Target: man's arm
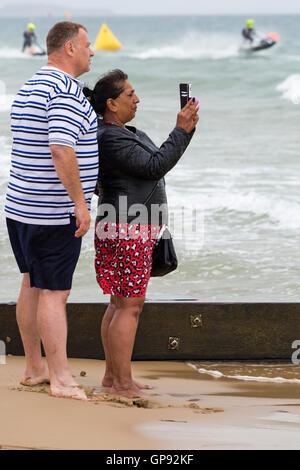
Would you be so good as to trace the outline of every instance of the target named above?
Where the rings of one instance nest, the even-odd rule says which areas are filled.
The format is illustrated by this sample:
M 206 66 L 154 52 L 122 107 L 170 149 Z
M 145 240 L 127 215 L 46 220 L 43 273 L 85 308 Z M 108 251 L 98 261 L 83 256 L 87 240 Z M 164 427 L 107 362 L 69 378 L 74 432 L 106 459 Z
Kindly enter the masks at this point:
M 60 145 L 50 145 L 50 147 L 52 158 L 58 177 L 73 201 L 75 205 L 75 211 L 76 223 L 78 230 L 74 233 L 77 238 L 86 234 L 89 229 L 91 218 L 86 203 L 85 198 L 80 179 L 79 170 L 76 155 L 72 147 Z

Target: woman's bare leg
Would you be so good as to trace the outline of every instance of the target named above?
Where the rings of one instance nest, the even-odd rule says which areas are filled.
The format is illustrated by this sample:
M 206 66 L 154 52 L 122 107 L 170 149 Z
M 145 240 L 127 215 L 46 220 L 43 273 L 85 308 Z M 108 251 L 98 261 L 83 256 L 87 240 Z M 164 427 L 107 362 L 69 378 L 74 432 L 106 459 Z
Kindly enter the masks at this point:
M 110 392 L 114 394 L 122 395 L 128 398 L 142 394 L 140 390 L 132 379 L 131 364 L 131 359 L 138 323 L 145 299 L 145 297 L 128 298 L 117 296 L 112 296 L 112 302 L 115 307 L 115 309 L 107 331 L 107 339 L 109 358 L 111 362 L 113 373 L 113 381 Z
M 110 304 L 108 306 L 102 320 L 101 329 L 101 333 L 102 343 L 105 355 L 106 363 L 106 368 L 104 376 L 102 380 L 102 385 L 105 387 L 112 387 L 114 374 L 113 373 L 113 367 L 111 357 L 109 350 L 108 333 L 110 324 L 116 310 L 116 306 L 114 302 L 114 296 L 111 296 Z M 140 389 L 153 389 L 156 387 L 149 385 L 140 383 L 133 379 L 134 384 Z
M 102 320 L 101 327 L 101 335 L 102 343 L 105 355 L 106 364 L 106 368 L 104 376 L 102 380 L 102 385 L 105 387 L 111 387 L 113 383 L 113 368 L 111 356 L 109 349 L 108 335 L 109 327 L 115 313 L 116 307 L 112 300 L 111 301 L 107 308 Z

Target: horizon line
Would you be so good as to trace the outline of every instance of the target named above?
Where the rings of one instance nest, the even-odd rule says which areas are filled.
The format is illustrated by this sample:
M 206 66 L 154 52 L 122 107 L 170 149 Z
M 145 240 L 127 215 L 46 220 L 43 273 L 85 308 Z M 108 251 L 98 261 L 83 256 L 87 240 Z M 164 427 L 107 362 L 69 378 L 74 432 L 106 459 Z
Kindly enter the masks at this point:
M 90 13 L 84 12 L 80 13 L 79 11 L 70 16 L 73 17 L 84 17 L 95 18 L 95 14 L 102 15 L 108 17 L 159 17 L 163 16 L 168 17 L 190 17 L 194 16 L 198 17 L 217 16 L 258 16 L 300 16 L 300 12 L 284 12 L 286 13 L 275 12 L 270 14 L 270 12 L 261 12 L 259 13 L 251 12 L 251 14 L 241 13 L 199 13 L 179 14 L 162 13 L 158 14 L 136 13 L 137 14 L 119 13 L 93 12 L 91 11 Z M 33 16 L 31 13 L 25 14 L 14 14 L 16 15 L 10 14 L 5 15 L 1 15 L 2 18 L 26 18 L 29 16 Z M 57 18 L 62 16 L 60 14 L 52 15 L 50 11 L 48 14 L 37 13 L 37 15 L 34 15 L 35 18 Z

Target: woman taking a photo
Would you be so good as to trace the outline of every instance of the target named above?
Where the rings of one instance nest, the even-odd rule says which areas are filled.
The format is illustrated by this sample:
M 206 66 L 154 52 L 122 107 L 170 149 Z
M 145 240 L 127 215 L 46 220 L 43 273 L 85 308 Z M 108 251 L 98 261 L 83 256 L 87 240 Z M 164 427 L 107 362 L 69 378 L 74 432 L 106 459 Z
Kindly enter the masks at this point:
M 124 396 L 129 398 L 143 394 L 142 389 L 147 388 L 133 380 L 131 370 L 131 359 L 138 322 L 144 304 L 146 291 L 151 273 L 152 254 L 161 225 L 166 222 L 166 210 L 157 217 L 157 212 L 152 210 L 160 206 L 167 208 L 164 176 L 177 163 L 189 144 L 199 118 L 197 103 L 191 101 L 178 113 L 176 126 L 159 149 L 144 132 L 126 124 L 135 117 L 139 100 L 126 74 L 120 70 L 114 70 L 101 78 L 96 84 L 94 90 L 83 89 L 99 117 L 98 143 L 99 147 L 99 171 L 98 186 L 99 198 L 96 224 L 95 243 L 96 254 L 95 265 L 97 280 L 104 293 L 110 295 L 110 302 L 103 318 L 101 328 L 101 335 L 106 361 L 106 369 L 102 385 L 110 388 L 110 393 Z

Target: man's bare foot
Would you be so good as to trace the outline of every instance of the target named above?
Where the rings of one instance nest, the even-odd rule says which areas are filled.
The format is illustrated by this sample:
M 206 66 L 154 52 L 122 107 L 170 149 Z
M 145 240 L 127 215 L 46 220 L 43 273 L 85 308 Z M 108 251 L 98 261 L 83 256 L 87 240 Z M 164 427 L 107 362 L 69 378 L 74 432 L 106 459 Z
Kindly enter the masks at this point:
M 49 378 L 45 377 L 26 377 L 28 378 L 23 378 L 20 382 L 21 385 L 28 386 L 32 386 L 44 384 L 49 384 L 50 382 Z
M 44 370 L 44 371 L 40 373 L 36 373 L 32 372 L 30 375 L 25 372 L 24 376 L 19 383 L 25 386 L 31 386 L 43 384 L 47 383 L 48 385 L 50 382 L 49 375 L 48 371 Z
M 88 400 L 87 396 L 83 388 L 82 388 L 78 385 L 70 385 L 66 386 L 58 385 L 51 385 L 50 387 L 51 395 L 55 397 L 62 398 L 69 398 L 86 401 Z

